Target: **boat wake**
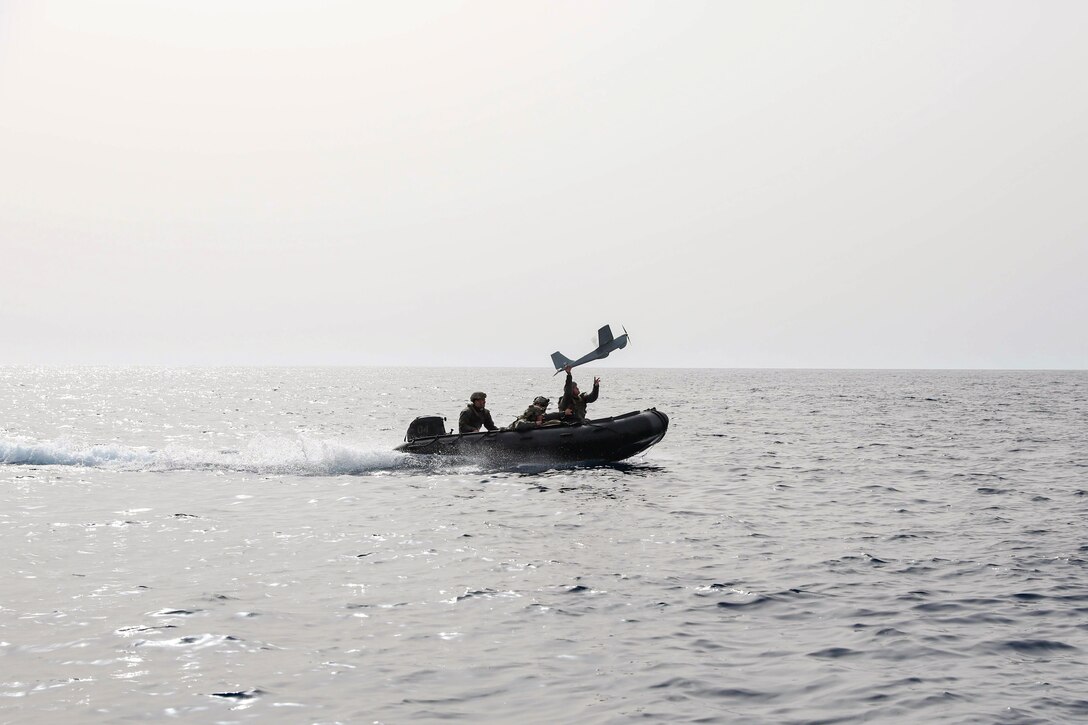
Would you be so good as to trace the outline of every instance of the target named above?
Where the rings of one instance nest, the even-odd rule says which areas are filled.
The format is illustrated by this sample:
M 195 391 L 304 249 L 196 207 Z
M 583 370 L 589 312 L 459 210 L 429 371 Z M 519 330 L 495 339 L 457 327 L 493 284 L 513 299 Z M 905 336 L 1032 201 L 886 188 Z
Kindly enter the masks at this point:
M 325 476 L 370 474 L 395 471 L 429 469 L 431 463 L 418 457 L 392 451 L 354 446 L 343 442 L 305 438 L 259 437 L 239 449 L 210 450 L 173 445 L 160 449 L 132 447 L 114 443 L 96 444 L 65 438 L 41 441 L 24 438 L 0 438 L 0 464 L 28 466 L 71 466 L 123 471 L 163 472 L 192 470 L 203 471 L 244 472 L 271 475 Z

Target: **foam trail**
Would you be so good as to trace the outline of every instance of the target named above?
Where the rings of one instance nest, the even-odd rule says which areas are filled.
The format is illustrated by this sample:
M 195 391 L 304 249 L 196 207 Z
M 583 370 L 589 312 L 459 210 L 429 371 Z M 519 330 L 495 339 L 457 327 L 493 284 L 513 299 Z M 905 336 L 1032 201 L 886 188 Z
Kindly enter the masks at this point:
M 16 439 L 2 439 L 0 443 L 0 462 L 5 464 L 26 465 L 61 465 L 97 467 L 112 463 L 141 465 L 151 463 L 155 457 L 153 453 L 145 449 L 131 448 L 115 445 L 89 445 L 64 439 L 39 442 Z
M 158 472 L 184 470 L 204 470 L 314 476 L 355 475 L 420 467 L 424 465 L 414 457 L 393 451 L 359 448 L 339 442 L 297 438 L 262 437 L 250 441 L 244 449 L 236 451 L 216 451 L 172 445 L 162 450 L 157 450 L 113 444 L 97 445 L 66 439 L 51 441 L 36 441 L 25 439 L 0 439 L 0 463 L 12 465 L 51 466 L 79 466 L 117 470 Z

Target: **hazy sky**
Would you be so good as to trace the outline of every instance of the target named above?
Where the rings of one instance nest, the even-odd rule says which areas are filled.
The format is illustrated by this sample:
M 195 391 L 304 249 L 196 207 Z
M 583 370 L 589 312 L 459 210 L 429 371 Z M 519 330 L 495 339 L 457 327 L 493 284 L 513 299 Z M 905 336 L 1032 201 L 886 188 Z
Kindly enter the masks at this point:
M 924 2 L 443 2 L 0 0 L 0 363 L 540 365 L 558 348 L 573 357 L 587 352 L 599 324 L 626 325 L 634 344 L 606 361 L 615 366 L 1088 368 L 1088 2 Z

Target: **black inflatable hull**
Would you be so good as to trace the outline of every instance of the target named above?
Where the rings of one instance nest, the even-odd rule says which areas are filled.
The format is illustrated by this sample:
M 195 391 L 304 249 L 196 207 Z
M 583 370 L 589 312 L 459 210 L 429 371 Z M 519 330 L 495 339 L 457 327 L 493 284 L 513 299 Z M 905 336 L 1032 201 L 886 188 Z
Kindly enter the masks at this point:
M 442 435 L 416 438 L 397 447 L 398 451 L 416 454 L 454 456 L 495 464 L 605 462 L 619 461 L 641 453 L 662 439 L 668 429 L 669 417 L 654 408 L 610 418 L 592 420 L 582 425 L 549 426 L 522 431 L 502 431 L 473 433 L 458 435 Z

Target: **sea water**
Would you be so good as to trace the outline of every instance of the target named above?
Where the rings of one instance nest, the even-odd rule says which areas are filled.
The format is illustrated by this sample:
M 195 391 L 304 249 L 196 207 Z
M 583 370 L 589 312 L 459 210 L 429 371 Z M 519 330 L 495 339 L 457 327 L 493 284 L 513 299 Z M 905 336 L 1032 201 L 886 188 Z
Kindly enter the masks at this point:
M 1088 718 L 1088 374 L 1081 372 L 635 370 L 591 367 L 575 370 L 586 389 L 594 372 L 603 378 L 600 397 L 588 412 L 600 417 L 656 406 L 671 417 L 669 433 L 654 449 L 620 465 L 547 469 L 496 469 L 394 453 L 412 417 L 437 413 L 452 427 L 470 392 L 484 389 L 497 423 L 507 424 L 538 394 L 557 399 L 562 379 L 530 369 L 194 369 L 0 368 L 0 722 L 181 722 L 390 723 L 444 720 L 505 723 L 750 722 L 1069 722 Z

